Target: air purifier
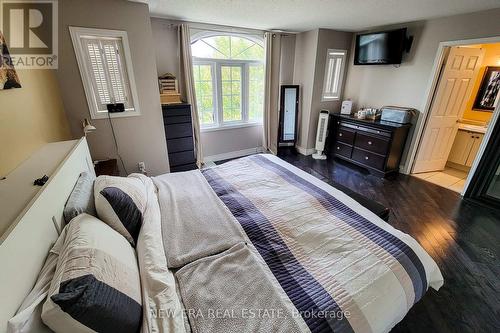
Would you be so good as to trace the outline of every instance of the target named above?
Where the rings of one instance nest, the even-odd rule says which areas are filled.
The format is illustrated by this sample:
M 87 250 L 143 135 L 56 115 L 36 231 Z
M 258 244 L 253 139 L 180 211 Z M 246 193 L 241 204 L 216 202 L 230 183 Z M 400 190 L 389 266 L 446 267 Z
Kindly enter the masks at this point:
M 317 130 L 316 141 L 315 146 L 316 152 L 312 156 L 314 159 L 325 160 L 326 156 L 324 153 L 325 143 L 327 135 L 329 118 L 329 110 L 321 110 L 319 116 Z

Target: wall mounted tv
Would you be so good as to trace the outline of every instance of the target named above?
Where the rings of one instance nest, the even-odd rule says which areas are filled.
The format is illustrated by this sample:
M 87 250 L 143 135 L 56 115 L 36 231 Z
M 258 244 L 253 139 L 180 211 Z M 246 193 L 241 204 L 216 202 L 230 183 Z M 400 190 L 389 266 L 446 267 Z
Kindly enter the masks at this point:
M 412 38 L 407 38 L 406 34 L 407 30 L 405 27 L 401 29 L 372 33 L 360 34 L 356 36 L 355 54 L 354 61 L 354 65 L 373 65 L 396 64 L 400 64 L 402 60 L 402 56 L 404 51 L 408 52 L 411 45 Z

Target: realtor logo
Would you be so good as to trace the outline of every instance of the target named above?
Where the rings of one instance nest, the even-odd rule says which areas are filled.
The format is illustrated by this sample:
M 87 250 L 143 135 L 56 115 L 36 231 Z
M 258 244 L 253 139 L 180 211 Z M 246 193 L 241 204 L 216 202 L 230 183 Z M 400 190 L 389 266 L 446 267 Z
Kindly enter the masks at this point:
M 57 68 L 58 34 L 57 32 L 58 26 L 57 22 L 58 12 L 57 0 L 0 0 L 0 28 L 3 33 L 10 52 L 12 64 L 11 65 L 18 69 L 53 69 Z

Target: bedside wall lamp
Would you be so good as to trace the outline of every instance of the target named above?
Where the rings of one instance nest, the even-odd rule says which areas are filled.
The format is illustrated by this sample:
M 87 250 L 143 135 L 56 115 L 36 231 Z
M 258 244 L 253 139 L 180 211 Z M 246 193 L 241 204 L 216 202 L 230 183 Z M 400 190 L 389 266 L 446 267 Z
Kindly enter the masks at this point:
M 87 134 L 88 133 L 92 132 L 96 130 L 96 127 L 92 125 L 88 118 L 85 118 L 82 122 L 82 126 L 85 137 Z

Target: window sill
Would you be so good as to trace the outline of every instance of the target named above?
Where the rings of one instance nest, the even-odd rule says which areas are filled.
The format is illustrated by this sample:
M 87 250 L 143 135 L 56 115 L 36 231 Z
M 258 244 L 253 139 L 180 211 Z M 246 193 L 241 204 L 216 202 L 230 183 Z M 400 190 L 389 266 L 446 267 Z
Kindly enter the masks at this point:
M 211 132 L 229 130 L 241 128 L 254 127 L 258 127 L 258 126 L 262 127 L 264 125 L 261 123 L 252 122 L 250 123 L 243 123 L 226 125 L 215 127 L 208 127 L 202 128 L 199 130 L 203 133 L 204 132 Z
M 142 114 L 137 109 L 135 110 L 126 111 L 122 112 L 110 113 L 108 117 L 108 114 L 108 112 L 98 112 L 97 114 L 93 114 L 91 115 L 91 119 L 101 119 L 116 118 L 130 117 L 139 116 Z

